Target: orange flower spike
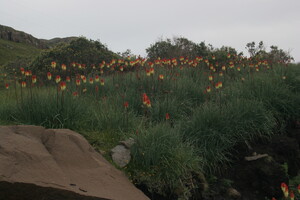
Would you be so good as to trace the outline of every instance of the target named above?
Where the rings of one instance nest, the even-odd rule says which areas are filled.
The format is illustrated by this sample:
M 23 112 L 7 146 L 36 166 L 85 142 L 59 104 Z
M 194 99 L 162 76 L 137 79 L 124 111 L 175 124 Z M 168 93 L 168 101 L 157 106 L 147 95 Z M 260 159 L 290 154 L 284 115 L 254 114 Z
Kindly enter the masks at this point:
M 83 83 L 86 83 L 86 77 L 84 75 L 82 78 Z
M 36 83 L 37 82 L 37 78 L 36 75 L 33 75 L 32 78 L 32 83 Z
M 54 70 L 56 67 L 56 62 L 52 61 L 54 62 L 51 62 L 51 66 Z
M 81 82 L 80 79 L 76 79 L 76 85 L 79 86 L 80 86 Z
M 71 80 L 69 76 L 66 77 L 66 82 L 70 82 Z
M 63 71 L 66 71 L 67 68 L 65 64 L 62 64 L 61 67 Z
M 271 200 L 278 200 L 274 197 L 273 196 Z
M 25 76 L 30 76 L 30 72 L 29 71 L 25 71 Z
M 229 52 L 227 55 L 227 58 L 230 58 L 231 56 Z
M 52 78 L 52 75 L 49 71 L 47 74 L 48 81 L 49 80 L 53 79 Z
M 146 104 L 148 98 L 146 94 L 147 93 L 143 93 L 143 104 Z
M 101 79 L 100 82 L 101 86 L 104 86 L 105 83 L 104 79 Z
M 295 200 L 295 196 L 293 191 L 290 191 L 290 198 L 291 200 Z
M 222 66 L 222 70 L 225 71 L 226 71 L 226 66 Z
M 222 88 L 223 86 L 222 82 L 220 82 L 222 81 L 218 82 L 219 86 L 219 88 Z
M 209 75 L 211 76 L 208 77 L 209 81 L 213 81 L 213 76 Z
M 64 81 L 60 82 L 60 90 L 63 91 L 66 89 L 66 82 L 62 82 Z
M 146 75 L 148 76 L 152 75 L 151 74 L 150 70 L 146 69 Z
M 125 101 L 123 105 L 126 110 L 129 106 L 129 104 L 127 100 L 126 103 Z
M 76 91 L 71 94 L 75 97 L 77 97 L 78 96 L 78 92 Z
M 285 198 L 288 198 L 289 194 L 288 186 L 287 188 L 286 186 L 284 193 Z
M 213 55 L 212 58 L 214 60 L 217 58 Z
M 100 79 L 98 75 L 95 76 L 95 81 L 98 82 L 100 81 Z
M 124 68 L 122 65 L 120 68 L 121 73 L 122 71 L 123 73 Z
M 9 89 L 9 84 L 7 82 L 5 85 L 6 90 L 7 89 Z
M 211 87 L 209 85 L 206 89 L 206 92 L 209 93 L 211 92 Z
M 168 120 L 170 119 L 169 113 L 166 113 L 165 119 Z
M 150 68 L 150 74 L 153 75 L 154 73 L 154 68 Z
M 22 66 L 20 69 L 22 75 L 24 75 L 25 71 L 25 70 Z
M 164 75 L 160 74 L 158 78 L 159 80 L 163 80 L 164 79 Z
M 220 71 L 219 74 L 220 78 L 221 77 L 224 75 L 222 71 Z
M 148 99 L 146 102 L 146 105 L 149 109 L 151 106 L 151 101 Z
M 58 83 L 61 81 L 61 78 L 58 74 L 55 79 L 55 82 Z
M 23 88 L 27 87 L 26 86 L 26 82 L 24 81 L 22 81 L 21 86 Z
M 287 188 L 287 186 L 283 181 L 281 184 L 281 189 L 284 193 L 285 192 L 285 188 Z
M 241 71 L 241 68 L 239 67 L 237 67 L 237 71 Z
M 92 77 L 89 79 L 89 83 L 92 84 L 94 83 L 94 81 Z

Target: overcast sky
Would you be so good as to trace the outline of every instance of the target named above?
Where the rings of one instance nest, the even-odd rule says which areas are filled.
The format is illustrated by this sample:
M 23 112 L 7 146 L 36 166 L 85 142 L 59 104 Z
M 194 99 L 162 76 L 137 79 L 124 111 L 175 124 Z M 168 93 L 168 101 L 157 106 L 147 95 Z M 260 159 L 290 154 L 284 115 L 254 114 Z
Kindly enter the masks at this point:
M 122 52 L 130 48 L 134 54 L 146 55 L 145 49 L 160 38 L 171 38 L 175 36 L 183 36 L 197 43 L 203 41 L 207 44 L 212 44 L 215 48 L 224 45 L 233 47 L 240 51 L 244 51 L 247 43 L 253 41 L 258 42 L 263 40 L 267 47 L 275 45 L 291 53 L 296 62 L 300 62 L 300 0 L 174 0 L 0 0 L 0 23 L 28 33 L 38 38 L 49 39 L 56 37 L 83 36 L 94 40 L 98 39 L 112 50 L 116 52 Z

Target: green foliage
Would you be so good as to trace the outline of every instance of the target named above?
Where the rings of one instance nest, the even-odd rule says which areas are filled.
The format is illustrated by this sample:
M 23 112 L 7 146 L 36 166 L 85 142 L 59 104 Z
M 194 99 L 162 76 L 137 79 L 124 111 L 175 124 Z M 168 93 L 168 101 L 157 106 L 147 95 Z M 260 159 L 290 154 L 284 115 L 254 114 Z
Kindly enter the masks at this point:
M 281 49 L 278 49 L 278 47 L 274 45 L 271 45 L 270 47 L 270 51 L 268 52 L 267 53 L 266 48 L 264 45 L 263 41 L 260 41 L 257 47 L 256 44 L 254 41 L 246 44 L 246 48 L 253 59 L 266 60 L 268 60 L 274 63 L 280 62 L 285 63 L 295 59 L 290 55 L 290 53 Z
M 151 192 L 176 198 L 189 198 L 202 182 L 196 177 L 204 172 L 206 176 L 211 176 L 218 170 L 230 163 L 235 146 L 246 141 L 250 142 L 258 138 L 268 138 L 273 134 L 279 132 L 283 133 L 287 122 L 300 118 L 299 94 L 300 76 L 300 69 L 298 65 L 269 65 L 265 63 L 252 61 L 250 66 L 248 60 L 235 56 L 228 59 L 225 52 L 233 50 L 224 46 L 220 51 L 211 49 L 225 63 L 227 69 L 222 69 L 216 65 L 219 60 L 214 60 L 210 54 L 201 61 L 189 64 L 188 62 L 179 65 L 161 63 L 153 66 L 141 59 L 124 71 L 119 70 L 125 63 L 115 63 L 110 66 L 105 66 L 106 71 L 102 75 L 97 68 L 88 67 L 80 69 L 76 69 L 79 76 L 75 77 L 71 76 L 71 80 L 66 85 L 66 90 L 62 91 L 58 90 L 59 84 L 53 80 L 44 80 L 46 70 L 41 70 L 36 84 L 32 85 L 31 76 L 22 75 L 18 72 L 1 77 L 0 94 L 0 118 L 2 124 L 8 122 L 40 125 L 53 128 L 68 128 L 79 131 L 87 137 L 92 144 L 101 150 L 107 151 L 121 139 L 134 135 L 136 142 L 132 150 L 132 161 L 126 170 L 137 184 L 145 185 Z M 69 72 L 51 68 L 53 76 L 61 75 L 63 82 Z M 94 79 L 94 83 L 89 83 L 89 78 L 95 78 L 98 74 L 100 79 L 106 80 L 103 86 Z M 144 101 L 145 94 L 152 105 L 147 107 Z M 20 82 L 27 81 L 27 87 L 21 89 Z M 151 76 L 145 72 L 150 68 L 154 70 Z M 81 85 L 75 85 L 75 79 L 81 79 Z M 85 83 L 80 75 L 84 75 L 87 80 Z M 213 80 L 209 80 L 207 76 L 213 76 Z M 159 79 L 159 75 L 163 75 L 164 79 Z M 223 87 L 217 87 L 221 81 Z M 9 82 L 9 89 L 4 89 Z M 165 119 L 168 112 L 170 119 Z M 218 73 L 222 70 L 223 74 Z
M 29 60 L 37 56 L 38 56 L 41 51 L 41 50 L 35 47 L 28 44 L 20 43 L 18 43 L 6 40 L 0 39 L 0 66 L 3 65 L 7 65 L 11 66 L 14 64 L 24 64 L 29 62 Z M 16 60 L 19 60 L 18 63 L 15 63 Z
M 183 142 L 179 133 L 176 129 L 172 128 L 166 123 L 161 123 L 151 128 L 136 135 L 136 143 L 132 148 L 132 152 L 133 158 L 129 166 L 128 172 L 136 184 L 145 184 L 150 192 L 155 192 L 164 196 L 171 194 L 180 197 L 186 197 L 190 196 L 184 192 L 191 191 L 194 187 L 198 187 L 197 185 L 193 185 L 193 172 L 199 172 L 201 164 L 201 159 L 197 156 L 193 146 L 186 142 Z
M 49 50 L 43 52 L 38 58 L 33 61 L 31 68 L 34 71 L 45 72 L 50 69 L 50 65 L 52 61 L 56 61 L 57 63 L 64 64 L 68 65 L 73 62 L 82 64 L 83 63 L 88 66 L 97 65 L 103 61 L 109 61 L 114 58 L 119 57 L 111 51 L 104 45 L 98 41 L 88 40 L 83 37 L 76 39 L 72 40 L 69 44 L 61 44 Z
M 183 121 L 181 126 L 183 135 L 188 141 L 193 141 L 197 148 L 200 155 L 204 158 L 205 164 L 205 171 L 209 173 L 214 172 L 214 170 L 220 170 L 224 164 L 228 164 L 230 153 L 234 146 L 239 143 L 259 137 L 269 137 L 272 133 L 272 131 L 276 124 L 275 120 L 271 112 L 265 109 L 262 103 L 258 101 L 242 99 L 236 99 L 238 100 L 221 103 L 206 103 L 196 109 L 191 119 L 187 122 Z
M 170 59 L 173 58 L 177 58 L 180 56 L 188 57 L 189 58 L 193 58 L 197 56 L 204 56 L 208 55 L 209 50 L 208 49 L 204 42 L 197 44 L 183 37 L 174 37 L 171 41 L 171 39 L 162 40 L 162 39 L 153 44 L 148 48 L 146 50 L 148 57 L 152 60 L 159 58 L 157 57 Z

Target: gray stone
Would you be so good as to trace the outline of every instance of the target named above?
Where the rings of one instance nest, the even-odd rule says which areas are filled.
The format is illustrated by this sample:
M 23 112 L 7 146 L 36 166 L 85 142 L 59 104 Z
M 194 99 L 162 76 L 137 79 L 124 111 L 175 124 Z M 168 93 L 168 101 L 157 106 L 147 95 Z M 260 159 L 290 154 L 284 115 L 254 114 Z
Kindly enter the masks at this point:
M 129 149 L 131 148 L 131 147 L 135 142 L 133 138 L 129 138 L 129 139 L 123 141 L 119 141 L 121 142 L 119 143 Z
M 131 158 L 130 151 L 130 150 L 123 145 L 118 145 L 112 149 L 111 152 L 112 158 L 115 163 L 120 167 L 124 167 L 129 163 Z

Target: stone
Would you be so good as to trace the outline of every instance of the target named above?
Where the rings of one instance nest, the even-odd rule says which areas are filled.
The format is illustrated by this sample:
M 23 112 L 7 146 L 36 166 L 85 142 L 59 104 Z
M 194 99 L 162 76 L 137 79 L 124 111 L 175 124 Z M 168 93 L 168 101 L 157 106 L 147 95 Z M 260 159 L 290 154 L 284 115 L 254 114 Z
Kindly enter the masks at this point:
M 237 199 L 241 198 L 241 193 L 236 190 L 237 189 L 230 187 L 232 188 L 228 188 L 227 190 L 227 194 L 230 198 Z
M 119 143 L 129 149 L 131 148 L 131 147 L 135 142 L 133 138 L 129 138 L 129 139 L 123 141 L 119 141 L 121 142 Z
M 27 126 L 0 126 L 0 199 L 29 199 L 34 200 L 43 199 L 47 200 L 54 199 L 58 200 L 67 199 L 84 199 L 88 200 L 93 199 L 138 200 L 150 199 L 134 186 L 122 172 L 118 170 L 102 157 L 100 153 L 96 152 L 83 136 L 73 131 L 66 129 L 47 129 L 37 126 Z
M 130 149 L 127 148 L 123 145 L 118 145 L 111 150 L 111 155 L 114 162 L 115 163 L 120 167 L 125 167 L 130 161 L 131 160 Z

